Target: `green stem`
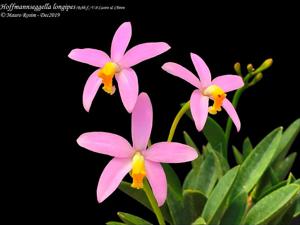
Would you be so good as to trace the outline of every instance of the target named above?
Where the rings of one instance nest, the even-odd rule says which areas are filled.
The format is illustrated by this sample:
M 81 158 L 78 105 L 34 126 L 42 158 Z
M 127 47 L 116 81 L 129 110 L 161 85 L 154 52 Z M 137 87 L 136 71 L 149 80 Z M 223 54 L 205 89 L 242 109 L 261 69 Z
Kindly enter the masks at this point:
M 174 120 L 170 129 L 167 141 L 170 142 L 172 141 L 174 135 L 178 124 L 183 115 L 190 109 L 190 101 L 189 101 L 185 103 L 179 111 L 174 119 Z
M 155 198 L 149 184 L 147 180 L 144 180 L 143 186 L 144 185 L 143 189 L 147 197 L 154 212 L 157 218 L 158 222 L 159 225 L 165 225 L 165 222 L 163 216 Z
M 247 74 L 244 79 L 244 86 L 236 91 L 233 98 L 232 103 L 235 109 L 237 107 L 239 100 L 242 94 L 248 87 L 248 83 L 249 79 L 253 76 L 253 73 L 251 72 Z M 228 144 L 231 132 L 232 126 L 232 121 L 230 117 L 229 117 L 227 121 L 225 133 L 225 136 L 227 145 L 228 147 Z

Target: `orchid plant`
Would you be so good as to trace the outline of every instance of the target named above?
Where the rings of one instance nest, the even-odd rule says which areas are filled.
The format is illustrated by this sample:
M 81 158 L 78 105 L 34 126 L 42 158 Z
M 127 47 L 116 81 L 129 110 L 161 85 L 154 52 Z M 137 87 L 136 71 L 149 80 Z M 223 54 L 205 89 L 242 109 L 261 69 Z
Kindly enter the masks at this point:
M 260 81 L 263 77 L 263 72 L 272 65 L 272 59 L 266 59 L 256 70 L 251 64 L 247 64 L 247 75 L 243 73 L 239 62 L 234 65 L 235 74 L 229 74 L 212 78 L 209 68 L 201 57 L 191 52 L 191 58 L 199 79 L 190 71 L 177 63 L 169 62 L 163 64 L 162 69 L 168 73 L 186 81 L 196 88 L 187 102 L 182 104 L 171 126 L 167 140 L 152 145 L 150 138 L 153 122 L 152 103 L 147 93 L 139 93 L 137 75 L 131 67 L 138 63 L 161 54 L 170 49 L 169 45 L 163 42 L 155 42 L 140 44 L 125 52 L 131 37 L 131 24 L 127 21 L 118 28 L 113 38 L 110 57 L 102 51 L 88 48 L 72 50 L 69 55 L 71 59 L 92 65 L 98 68 L 87 80 L 83 93 L 83 105 L 86 111 L 89 111 L 93 100 L 99 88 L 103 83 L 103 90 L 112 95 L 117 90 L 113 84 L 113 77 L 117 81 L 122 102 L 127 111 L 131 114 L 131 126 L 132 144 L 119 135 L 107 132 L 87 132 L 79 136 L 77 143 L 82 147 L 91 151 L 114 157 L 104 169 L 100 177 L 97 190 L 97 199 L 100 204 L 119 188 L 123 192 L 156 214 L 158 224 L 185 225 L 259 225 L 263 224 L 272 225 L 288 224 L 295 218 L 300 216 L 300 179 L 296 179 L 290 171 L 295 160 L 297 152 L 289 153 L 293 143 L 300 131 L 300 119 L 295 120 L 285 131 L 282 127 L 274 129 L 254 147 L 249 137 L 245 138 L 241 149 L 228 146 L 233 123 L 240 131 L 241 123 L 236 110 L 241 94 Z M 185 144 L 172 141 L 180 119 L 185 115 L 195 122 L 197 133 L 202 132 L 207 140 L 202 149 L 196 146 L 195 142 L 187 132 L 183 132 Z M 119 212 L 118 215 L 123 222 L 113 221 L 107 222 L 108 225 L 141 225 L 156 224 L 129 213 Z M 173 169 L 168 163 L 180 163 L 192 161 L 192 168 L 182 183 Z M 212 117 L 223 109 L 230 115 L 224 130 Z M 227 154 L 233 154 L 237 165 L 230 166 Z M 226 93 L 231 91 L 235 91 L 231 103 Z M 131 177 L 132 183 L 122 181 L 127 175 Z M 209 100 L 213 102 L 209 107 Z

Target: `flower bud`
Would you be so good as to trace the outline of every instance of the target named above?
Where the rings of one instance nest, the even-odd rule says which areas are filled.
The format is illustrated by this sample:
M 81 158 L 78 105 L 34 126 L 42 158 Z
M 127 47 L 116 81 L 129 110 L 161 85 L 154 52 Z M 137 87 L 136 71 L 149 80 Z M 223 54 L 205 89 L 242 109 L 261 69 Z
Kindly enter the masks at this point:
M 259 74 L 256 74 L 252 80 L 248 85 L 250 87 L 254 85 L 258 82 L 263 78 L 263 74 L 261 73 L 257 73 Z
M 255 72 L 255 73 L 259 73 L 269 68 L 273 64 L 273 60 L 274 59 L 270 58 L 266 60 L 258 67 L 258 68 Z
M 248 64 L 247 67 L 247 69 L 249 73 L 254 71 L 254 68 L 252 64 Z
M 263 74 L 261 73 L 257 73 L 259 74 L 256 74 L 255 78 L 254 78 L 256 82 L 260 81 L 263 77 Z
M 234 69 L 237 74 L 241 76 L 242 76 L 241 67 L 240 63 L 238 62 L 234 64 Z

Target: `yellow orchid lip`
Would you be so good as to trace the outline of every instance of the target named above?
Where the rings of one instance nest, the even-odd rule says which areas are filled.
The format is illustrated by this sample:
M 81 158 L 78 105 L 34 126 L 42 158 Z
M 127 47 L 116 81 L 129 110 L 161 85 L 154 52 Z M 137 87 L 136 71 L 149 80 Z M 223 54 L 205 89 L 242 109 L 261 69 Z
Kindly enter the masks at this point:
M 221 107 L 223 103 L 223 101 L 226 97 L 227 95 L 219 86 L 215 85 L 210 85 L 210 86 L 206 88 L 203 92 L 204 95 L 209 97 L 214 101 L 213 105 L 208 108 L 208 111 L 209 113 L 214 115 L 218 113 L 217 112 L 221 111 L 222 108 Z
M 111 95 L 113 95 L 115 91 L 115 87 L 113 84 L 113 79 L 116 73 L 120 72 L 120 68 L 116 63 L 112 62 L 108 62 L 102 67 L 98 74 L 98 77 L 102 79 L 103 87 L 102 89 L 107 93 Z
M 140 152 L 136 152 L 133 157 L 132 162 L 132 169 L 131 174 L 130 174 L 133 180 L 131 187 L 138 189 L 144 188 L 143 187 L 143 179 L 146 175 L 145 166 L 145 161 L 143 156 Z

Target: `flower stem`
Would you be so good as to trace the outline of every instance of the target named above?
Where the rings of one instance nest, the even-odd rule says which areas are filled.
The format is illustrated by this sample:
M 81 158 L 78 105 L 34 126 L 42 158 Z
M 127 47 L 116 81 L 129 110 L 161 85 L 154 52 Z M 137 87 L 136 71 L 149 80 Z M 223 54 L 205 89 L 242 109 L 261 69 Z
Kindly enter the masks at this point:
M 174 119 L 174 120 L 170 129 L 167 141 L 170 142 L 172 141 L 174 135 L 178 124 L 183 115 L 190 109 L 190 101 L 189 101 L 185 103 L 179 111 Z
M 233 98 L 232 103 L 235 109 L 237 107 L 239 100 L 242 94 L 248 87 L 248 83 L 249 79 L 254 75 L 252 74 L 254 73 L 250 72 L 245 76 L 244 81 L 244 86 L 236 91 Z M 227 121 L 225 133 L 225 137 L 227 145 L 228 147 L 228 144 L 232 127 L 232 123 L 233 123 L 230 117 L 229 117 Z
M 158 222 L 159 225 L 165 225 L 165 222 L 163 216 L 155 198 L 149 184 L 147 180 L 144 180 L 144 185 L 143 189 L 147 197 L 154 212 L 157 218 Z

